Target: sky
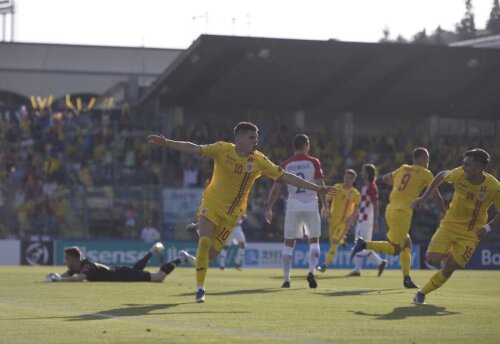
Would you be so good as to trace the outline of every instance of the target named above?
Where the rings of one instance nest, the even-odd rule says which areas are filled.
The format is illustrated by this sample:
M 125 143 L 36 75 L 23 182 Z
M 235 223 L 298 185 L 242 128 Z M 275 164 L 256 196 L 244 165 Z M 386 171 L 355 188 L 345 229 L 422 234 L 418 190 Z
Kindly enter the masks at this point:
M 211 34 L 323 40 L 334 38 L 342 41 L 377 42 L 382 36 L 382 29 L 389 28 L 391 39 L 401 34 L 404 38 L 410 38 L 417 32 L 425 28 L 429 34 L 439 25 L 444 29 L 453 30 L 465 12 L 464 0 L 241 0 L 24 0 L 14 0 L 16 9 L 14 41 L 28 42 L 154 47 L 186 49 L 200 34 Z M 476 28 L 484 28 L 494 0 L 473 0 Z

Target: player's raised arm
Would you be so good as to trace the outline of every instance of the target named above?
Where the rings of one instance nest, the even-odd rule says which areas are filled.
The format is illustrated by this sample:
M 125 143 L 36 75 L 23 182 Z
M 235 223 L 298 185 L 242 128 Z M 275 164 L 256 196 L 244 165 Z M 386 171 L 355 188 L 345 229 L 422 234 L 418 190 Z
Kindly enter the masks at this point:
M 281 179 L 284 183 L 293 185 L 299 188 L 310 190 L 317 192 L 319 195 L 323 194 L 334 193 L 336 189 L 332 186 L 322 186 L 311 183 L 291 173 L 285 172 Z
M 423 195 L 412 202 L 413 203 L 409 206 L 413 209 L 415 209 L 428 200 L 428 199 L 434 192 L 444 181 L 444 177 L 447 172 L 448 171 L 440 171 L 436 176 L 431 183 L 427 188 Z
M 179 141 L 171 140 L 166 138 L 162 135 L 149 135 L 147 138 L 147 142 L 153 144 L 166 147 L 183 153 L 190 154 L 196 154 L 201 155 L 201 146 L 187 141 Z
M 443 198 L 439 191 L 440 190 L 436 188 L 434 192 L 433 192 L 431 196 L 436 204 L 441 213 L 441 217 L 443 217 L 446 212 L 446 209 Z
M 391 186 L 393 185 L 394 181 L 392 173 L 388 173 L 384 175 L 379 179 L 385 184 Z
M 265 212 L 265 216 L 266 222 L 271 223 L 273 215 L 272 209 L 279 195 L 280 190 L 281 188 L 281 184 L 276 182 L 274 182 L 270 192 L 269 195 Z

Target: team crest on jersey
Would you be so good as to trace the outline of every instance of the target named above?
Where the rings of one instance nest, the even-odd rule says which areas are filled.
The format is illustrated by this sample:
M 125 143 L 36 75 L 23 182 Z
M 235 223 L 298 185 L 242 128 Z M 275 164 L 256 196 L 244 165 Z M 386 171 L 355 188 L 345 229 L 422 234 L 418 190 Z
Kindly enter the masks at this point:
M 481 192 L 478 193 L 478 200 L 482 202 L 482 200 L 483 202 L 486 196 L 486 193 L 481 191 Z
M 248 161 L 246 165 L 246 170 L 247 172 L 251 172 L 253 169 L 253 163 L 250 161 Z

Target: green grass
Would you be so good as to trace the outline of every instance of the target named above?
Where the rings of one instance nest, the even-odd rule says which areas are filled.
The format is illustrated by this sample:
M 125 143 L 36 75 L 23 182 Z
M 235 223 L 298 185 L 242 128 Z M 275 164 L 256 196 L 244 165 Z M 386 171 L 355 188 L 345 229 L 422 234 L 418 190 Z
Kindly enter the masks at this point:
M 365 271 L 362 278 L 344 278 L 345 270 L 329 271 L 319 276 L 319 287 L 315 290 L 308 289 L 304 270 L 294 270 L 291 289 L 280 289 L 281 271 L 274 269 L 250 269 L 243 271 L 210 269 L 207 281 L 207 303 L 194 304 L 194 271 L 186 268 L 176 270 L 162 283 L 41 283 L 46 273 L 56 270 L 62 272 L 64 268 L 44 267 L 0 267 L 0 343 L 165 343 L 169 342 L 190 343 L 196 342 L 211 343 L 232 342 L 265 343 L 269 342 L 338 343 L 462 343 L 476 341 L 483 343 L 498 343 L 500 339 L 499 313 L 500 309 L 500 271 L 459 271 L 441 288 L 428 296 L 427 305 L 417 306 L 411 303 L 414 291 L 402 289 L 402 279 L 399 271 L 386 271 L 383 277 L 377 278 L 374 271 Z M 432 275 L 433 271 L 414 271 L 413 275 L 415 282 L 422 284 Z

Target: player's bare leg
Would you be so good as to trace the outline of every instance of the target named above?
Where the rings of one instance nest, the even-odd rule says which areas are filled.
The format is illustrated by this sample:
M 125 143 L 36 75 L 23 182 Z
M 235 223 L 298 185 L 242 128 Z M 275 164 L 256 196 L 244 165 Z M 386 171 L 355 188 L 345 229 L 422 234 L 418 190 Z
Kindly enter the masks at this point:
M 197 283 L 196 290 L 197 288 L 196 297 L 196 302 L 205 302 L 205 292 L 204 287 L 207 270 L 208 270 L 209 260 L 211 256 L 215 257 L 212 246 L 212 241 L 214 236 L 215 230 L 215 224 L 210 221 L 204 216 L 199 216 L 199 233 L 200 235 L 198 248 L 196 258 L 196 279 Z

